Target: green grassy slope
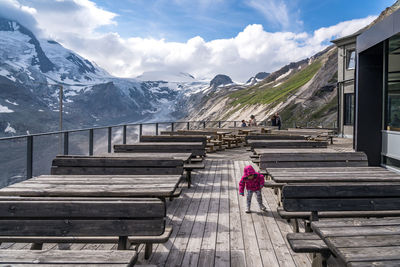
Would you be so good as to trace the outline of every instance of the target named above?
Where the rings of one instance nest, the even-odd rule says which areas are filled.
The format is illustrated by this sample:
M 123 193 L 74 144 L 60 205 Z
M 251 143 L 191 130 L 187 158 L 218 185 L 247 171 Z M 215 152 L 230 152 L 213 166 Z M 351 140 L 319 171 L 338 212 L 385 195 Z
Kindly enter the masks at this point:
M 267 86 L 263 83 L 258 84 L 247 89 L 238 91 L 231 94 L 228 96 L 233 100 L 230 104 L 239 108 L 248 105 L 261 104 L 265 104 L 278 103 L 285 100 L 289 95 L 294 93 L 300 88 L 313 78 L 313 77 L 318 71 L 321 67 L 322 63 L 321 60 L 317 60 L 310 65 L 303 69 L 299 71 L 286 80 L 285 80 L 278 86 L 274 87 L 275 83 Z

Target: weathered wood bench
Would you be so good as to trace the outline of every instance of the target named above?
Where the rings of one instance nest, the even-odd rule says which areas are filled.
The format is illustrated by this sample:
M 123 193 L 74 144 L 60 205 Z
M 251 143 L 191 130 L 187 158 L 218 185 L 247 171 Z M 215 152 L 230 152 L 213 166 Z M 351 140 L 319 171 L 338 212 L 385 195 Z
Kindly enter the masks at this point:
M 282 168 L 321 167 L 361 167 L 368 166 L 368 163 L 366 154 L 362 152 L 357 152 L 315 153 L 280 153 L 275 153 L 261 154 L 260 159 L 260 169 L 278 168 Z
M 0 235 L 1 242 L 33 242 L 32 250 L 0 250 L 0 264 L 48 264 L 101 265 L 133 266 L 137 259 L 137 252 L 129 249 L 130 236 L 162 236 L 165 231 L 165 221 L 166 211 L 165 202 L 157 199 L 140 199 L 86 198 L 82 199 L 72 198 L 56 198 L 46 197 L 42 198 L 24 197 L 0 197 L 0 216 L 1 220 Z M 104 251 L 100 250 L 90 251 L 41 250 L 43 243 L 52 242 L 62 242 L 73 243 L 77 240 L 87 243 L 92 242 L 100 243 L 104 241 L 109 242 L 118 242 L 118 248 L 125 251 Z
M 157 142 L 157 145 L 153 142 L 142 142 L 144 143 L 128 144 L 118 144 L 114 145 L 114 153 L 134 153 L 138 152 L 149 153 L 157 152 L 161 154 L 164 153 L 192 153 L 192 156 L 196 156 L 205 157 L 205 148 L 206 144 L 201 142 Z
M 252 135 L 247 135 L 245 138 L 246 142 L 249 140 L 306 140 L 306 137 L 301 135 L 282 135 L 270 134 L 256 135 L 250 134 Z
M 140 138 L 140 142 L 200 142 L 204 144 L 208 143 L 207 142 L 207 137 L 203 135 L 158 135 L 154 136 L 148 135 L 142 135 Z
M 60 155 L 53 159 L 51 169 L 51 174 L 58 175 L 147 175 L 162 175 L 183 174 L 183 160 L 168 158 L 148 158 L 108 157 L 97 157 L 73 155 L 68 155 L 66 156 Z
M 346 212 L 351 218 L 358 215 L 352 211 L 362 212 L 363 217 L 374 217 L 377 211 L 381 211 L 381 216 L 385 211 L 389 215 L 396 211 L 400 211 L 400 183 L 339 183 L 317 184 L 290 184 L 283 187 L 282 193 L 284 210 L 288 212 L 310 212 L 309 222 L 320 220 L 320 212 Z M 326 248 L 322 246 L 316 246 L 314 251 L 302 234 L 293 234 L 288 237 L 288 240 L 294 250 L 298 252 L 312 252 L 319 253 L 324 252 L 323 259 L 323 264 L 326 264 L 327 257 Z M 312 236 L 308 234 L 307 239 L 318 237 L 316 235 Z M 310 227 L 306 227 L 306 231 L 310 231 Z M 301 241 L 304 240 L 303 246 Z
M 64 155 L 59 155 L 52 161 L 51 174 L 60 175 L 173 175 L 175 174 L 182 175 L 184 169 L 186 172 L 186 179 L 190 188 L 191 184 L 191 171 L 199 169 L 204 169 L 205 167 L 204 163 L 200 162 L 186 162 L 184 163 L 182 159 L 174 159 L 166 157 L 154 158 L 145 158 L 129 157 L 129 153 L 127 156 L 116 157 L 114 153 L 112 157 L 94 156 Z
M 297 140 L 249 140 L 247 141 L 251 148 L 253 150 L 257 148 L 326 148 L 328 144 L 326 141 L 317 141 Z

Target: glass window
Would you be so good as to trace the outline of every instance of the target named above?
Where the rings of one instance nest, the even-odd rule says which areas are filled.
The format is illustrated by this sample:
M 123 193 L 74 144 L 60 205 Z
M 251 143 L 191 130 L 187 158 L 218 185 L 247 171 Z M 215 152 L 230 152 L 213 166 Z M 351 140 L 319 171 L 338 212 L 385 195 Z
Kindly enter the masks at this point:
M 389 39 L 388 54 L 388 65 L 387 84 L 386 88 L 387 92 L 386 97 L 386 129 L 393 131 L 400 131 L 400 35 L 396 35 Z
M 354 123 L 354 94 L 352 93 L 347 93 L 349 94 L 344 94 L 344 125 L 353 125 Z
M 347 58 L 347 63 L 346 68 L 349 69 L 355 69 L 355 50 L 348 50 L 347 53 L 346 60 Z

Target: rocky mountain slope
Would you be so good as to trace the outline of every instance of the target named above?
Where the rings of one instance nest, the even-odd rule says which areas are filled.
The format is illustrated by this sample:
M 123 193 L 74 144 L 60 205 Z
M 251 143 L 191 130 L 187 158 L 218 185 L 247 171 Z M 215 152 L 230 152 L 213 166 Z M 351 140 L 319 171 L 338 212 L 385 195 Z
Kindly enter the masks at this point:
M 229 85 L 221 87 L 216 90 L 210 90 L 208 94 L 191 107 L 190 114 L 187 119 L 198 120 L 248 120 L 251 115 L 255 115 L 258 121 L 269 120 L 270 116 L 277 112 L 281 113 L 282 120 L 290 127 L 293 123 L 302 124 L 309 122 L 317 124 L 332 125 L 336 119 L 337 100 L 336 95 L 337 69 L 337 48 L 330 47 L 308 59 L 288 64 L 260 81 L 251 84 L 239 85 Z

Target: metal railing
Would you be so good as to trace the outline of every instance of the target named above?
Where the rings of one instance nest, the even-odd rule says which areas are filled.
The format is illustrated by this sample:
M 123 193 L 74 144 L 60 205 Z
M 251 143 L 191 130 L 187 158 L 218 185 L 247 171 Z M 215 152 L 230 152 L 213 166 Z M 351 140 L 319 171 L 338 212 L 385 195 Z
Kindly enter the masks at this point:
M 177 122 L 132 123 L 80 129 L 50 132 L 0 138 L 0 144 L 7 142 L 14 143 L 21 141 L 26 143 L 26 160 L 24 166 L 20 163 L 22 159 L 21 154 L 23 150 L 19 145 L 19 153 L 9 146 L 4 146 L 4 148 L 0 153 L 3 158 L 0 162 L 0 169 L 4 170 L 0 176 L 0 187 L 16 182 L 31 178 L 34 172 L 35 153 L 39 150 L 48 151 L 53 154 L 60 154 L 69 155 L 71 146 L 75 143 L 71 139 L 72 134 L 87 133 L 86 137 L 80 136 L 77 141 L 76 147 L 79 147 L 79 152 L 84 154 L 93 155 L 95 152 L 95 143 L 96 141 L 95 132 L 103 130 L 107 131 L 106 136 L 98 137 L 104 140 L 102 144 L 106 143 L 107 152 L 111 154 L 113 143 L 119 143 L 126 144 L 130 129 L 132 131 L 131 135 L 137 139 L 131 138 L 129 142 L 137 142 L 142 134 L 152 134 L 159 135 L 162 129 L 173 132 L 179 129 L 195 129 L 233 127 L 239 127 L 241 122 L 237 121 L 179 121 Z M 10 168 L 14 169 L 14 176 L 19 178 L 10 182 L 8 181 L 10 177 L 2 177 L 2 174 L 7 176 L 6 170 Z M 46 137 L 50 138 L 50 136 L 57 138 L 57 142 L 46 140 L 42 140 L 36 149 L 35 146 L 36 140 L 42 137 Z M 46 163 L 41 162 L 41 165 L 47 165 L 47 172 L 50 170 L 51 160 L 46 160 L 50 162 Z M 8 162 L 16 161 L 17 157 L 20 159 L 18 165 L 14 162 L 14 166 L 8 166 Z M 37 174 L 42 174 L 47 173 L 43 170 L 39 170 Z M 82 145 L 83 142 L 87 142 L 86 150 Z M 44 159 L 37 156 L 40 161 Z M 3 159 L 8 156 L 10 160 Z M 4 157 L 1 153 L 5 153 Z

